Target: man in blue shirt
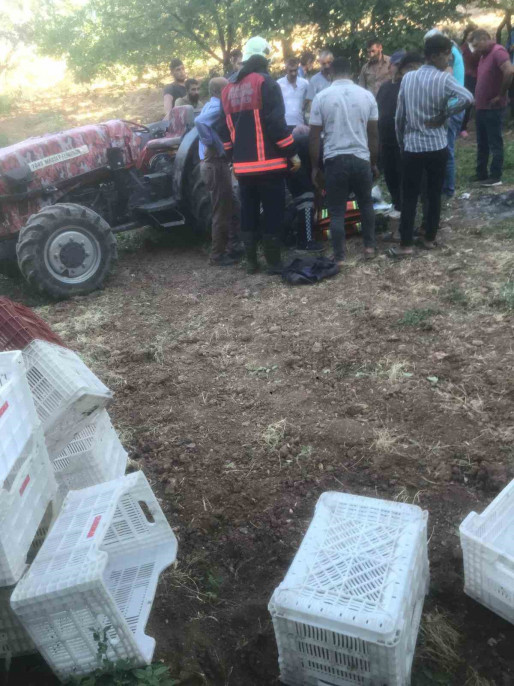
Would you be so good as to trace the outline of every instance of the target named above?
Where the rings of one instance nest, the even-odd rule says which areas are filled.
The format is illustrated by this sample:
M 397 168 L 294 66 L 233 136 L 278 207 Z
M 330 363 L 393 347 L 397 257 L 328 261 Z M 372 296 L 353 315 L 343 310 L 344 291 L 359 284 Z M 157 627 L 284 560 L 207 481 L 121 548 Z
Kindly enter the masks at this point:
M 333 53 L 327 49 L 323 49 L 319 54 L 318 60 L 320 67 L 320 71 L 312 77 L 309 83 L 309 89 L 306 98 L 307 101 L 312 101 L 317 94 L 331 85 L 332 79 L 331 72 L 334 59 Z
M 199 136 L 199 153 L 202 177 L 210 192 L 212 207 L 212 235 L 210 265 L 229 266 L 235 264 L 243 253 L 240 236 L 240 207 L 238 199 L 233 192 L 231 168 L 226 157 L 223 144 L 214 127 L 220 116 L 221 104 L 221 93 L 228 82 L 224 77 L 217 77 L 210 80 L 209 85 L 210 100 L 205 105 L 195 121 Z

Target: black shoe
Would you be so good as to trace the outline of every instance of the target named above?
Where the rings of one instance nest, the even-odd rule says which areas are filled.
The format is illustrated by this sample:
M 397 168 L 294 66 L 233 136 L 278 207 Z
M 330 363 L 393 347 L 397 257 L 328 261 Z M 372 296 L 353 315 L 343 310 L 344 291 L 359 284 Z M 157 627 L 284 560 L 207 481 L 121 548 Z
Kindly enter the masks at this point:
M 501 186 L 502 184 L 502 180 L 497 178 L 490 178 L 485 180 L 481 181 L 481 186 L 484 187 L 492 187 Z
M 283 265 L 281 259 L 281 243 L 279 237 L 266 235 L 263 238 L 263 245 L 264 253 L 268 267 L 267 270 L 267 274 L 272 275 L 281 274 L 283 270 Z
M 479 182 L 483 182 L 487 180 L 487 177 L 485 176 L 474 175 L 469 178 L 469 181 L 475 183 Z
M 297 247 L 297 251 L 302 252 L 319 252 L 323 251 L 324 247 L 323 243 L 316 241 L 307 241 L 309 242 L 299 243 Z
M 227 255 L 223 255 L 218 258 L 211 258 L 208 263 L 212 266 L 218 266 L 223 267 L 232 266 L 238 262 L 238 260 Z

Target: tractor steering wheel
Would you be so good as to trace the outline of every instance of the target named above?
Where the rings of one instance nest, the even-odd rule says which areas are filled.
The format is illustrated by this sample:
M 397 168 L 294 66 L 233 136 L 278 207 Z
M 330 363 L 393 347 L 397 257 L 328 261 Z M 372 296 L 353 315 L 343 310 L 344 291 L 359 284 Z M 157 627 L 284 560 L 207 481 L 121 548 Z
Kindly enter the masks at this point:
M 136 133 L 140 132 L 141 133 L 151 133 L 150 129 L 146 126 L 129 120 L 121 120 L 125 123 L 133 127 L 133 131 Z

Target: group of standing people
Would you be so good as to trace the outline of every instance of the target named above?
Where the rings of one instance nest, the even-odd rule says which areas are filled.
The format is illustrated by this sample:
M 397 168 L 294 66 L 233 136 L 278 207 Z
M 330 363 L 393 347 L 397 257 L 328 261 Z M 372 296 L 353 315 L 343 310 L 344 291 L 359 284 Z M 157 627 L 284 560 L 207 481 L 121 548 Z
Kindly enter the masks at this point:
M 224 77 L 212 78 L 209 84 L 210 99 L 196 118 L 204 176 L 213 202 L 213 239 L 211 263 L 226 266 L 236 263 L 244 249 L 249 272 L 258 270 L 257 243 L 261 234 L 269 273 L 281 272 L 280 232 L 284 216 L 286 179 L 294 196 L 294 187 L 299 188 L 297 207 L 306 208 L 304 228 L 310 231 L 303 247 L 319 250 L 311 235 L 314 218 L 314 194 L 324 188 L 330 217 L 333 259 L 341 265 L 345 254 L 345 215 L 349 193 L 354 193 L 360 209 L 365 260 L 376 256 L 374 214 L 371 190 L 382 169 L 394 206 L 392 216 L 400 220 L 400 246 L 387 250 L 391 258 L 406 258 L 414 252 L 414 226 L 418 200 L 422 195 L 424 235 L 418 239 L 423 248 L 434 249 L 440 220 L 442 193 L 450 197 L 455 191 L 455 145 L 459 134 L 465 137 L 470 108 L 475 103 L 477 138 L 477 181 L 489 186 L 500 185 L 503 161 L 502 118 L 513 73 L 509 53 L 480 28 L 468 35 L 461 49 L 446 36 L 434 29 L 425 35 L 423 55 L 400 50 L 387 57 L 378 38 L 367 42 L 368 58 L 355 84 L 349 60 L 335 57 L 329 49 L 319 52 L 319 72 L 308 78 L 315 62 L 312 52 L 285 61 L 285 76 L 276 81 L 268 73 L 270 46 L 263 38 L 255 37 L 231 57 L 233 69 Z M 186 86 L 185 73 L 179 73 L 184 91 L 177 88 L 176 70 L 184 70 L 178 60 L 170 64 L 176 81 L 165 89 L 165 110 L 180 104 L 194 104 L 196 93 Z M 239 200 L 233 192 L 231 166 L 239 184 Z M 470 73 L 470 54 L 476 69 L 476 78 Z M 238 235 L 239 215 L 241 220 L 243 246 Z

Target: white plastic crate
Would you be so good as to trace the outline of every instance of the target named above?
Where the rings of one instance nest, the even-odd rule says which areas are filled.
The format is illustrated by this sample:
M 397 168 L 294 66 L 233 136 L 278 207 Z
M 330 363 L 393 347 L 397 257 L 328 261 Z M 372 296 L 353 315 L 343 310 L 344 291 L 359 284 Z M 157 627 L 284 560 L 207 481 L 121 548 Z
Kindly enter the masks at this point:
M 291 686 L 404 686 L 410 683 L 410 674 L 424 598 L 428 588 L 427 513 L 416 506 L 335 492 L 326 492 L 318 500 L 314 517 L 284 580 L 274 592 L 269 605 L 278 646 L 281 681 Z
M 57 493 L 57 487 L 40 427 L 34 433 L 6 479 L 0 492 L 0 586 L 12 585 L 18 581 L 25 569 L 27 555 L 49 505 Z
M 460 525 L 460 536 L 463 553 L 465 584 L 464 592 L 508 621 L 514 624 L 514 479 L 500 493 L 480 515 L 472 511 Z
M 14 586 L 0 588 L 0 658 L 7 658 L 36 652 L 36 648 L 32 640 L 23 627 L 18 618 L 11 608 L 10 603 L 10 599 Z
M 144 630 L 152 605 L 160 573 L 176 559 L 177 541 L 143 473 L 137 472 L 112 481 L 68 493 L 60 513 L 29 570 L 17 586 L 11 598 L 11 605 L 40 652 L 57 675 L 64 681 L 74 675 L 86 674 L 99 666 L 97 633 L 107 641 L 106 658 L 111 662 L 126 660 L 135 666 L 151 662 L 156 640 L 145 635 Z
M 4 481 L 21 454 L 37 425 L 39 424 L 25 373 L 25 367 L 21 351 L 0 353 L 0 485 Z
M 62 450 L 84 427 L 93 418 L 112 401 L 113 394 L 94 374 L 84 363 L 77 354 L 65 348 L 40 340 L 35 340 L 24 349 L 23 354 L 27 371 L 27 378 L 39 418 L 43 426 L 48 449 L 53 454 Z
M 115 479 L 125 474 L 127 462 L 127 454 L 120 442 L 116 432 L 110 421 L 108 413 L 104 410 L 85 426 L 83 430 L 55 457 L 51 456 L 55 477 L 58 484 L 60 494 L 64 497 L 69 490 L 85 488 L 96 484 Z

